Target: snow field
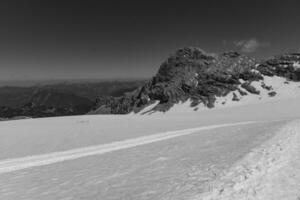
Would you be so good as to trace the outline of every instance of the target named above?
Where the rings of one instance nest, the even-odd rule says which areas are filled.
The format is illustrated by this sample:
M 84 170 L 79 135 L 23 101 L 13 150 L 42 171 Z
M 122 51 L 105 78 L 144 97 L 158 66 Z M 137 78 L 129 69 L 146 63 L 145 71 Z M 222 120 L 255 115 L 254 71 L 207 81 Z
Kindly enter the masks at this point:
M 194 128 L 182 130 L 175 131 L 171 131 L 163 133 L 131 139 L 96 146 L 86 147 L 82 148 L 59 152 L 55 152 L 47 154 L 29 156 L 21 158 L 11 159 L 0 161 L 0 174 L 5 173 L 16 171 L 29 168 L 48 165 L 65 161 L 78 159 L 79 158 L 96 155 L 100 155 L 106 153 L 124 149 L 143 145 L 161 141 L 166 140 L 173 138 L 187 135 L 192 134 L 197 131 L 207 130 L 225 127 L 241 125 L 250 124 L 256 122 L 244 122 L 240 123 L 236 123 L 216 125 L 203 127 Z
M 237 163 L 218 180 L 215 181 L 211 186 L 212 190 L 194 197 L 193 200 L 267 200 L 295 200 L 300 199 L 300 127 L 300 121 L 298 120 L 288 124 L 281 129 L 276 136 L 258 148 L 249 153 L 246 157 Z

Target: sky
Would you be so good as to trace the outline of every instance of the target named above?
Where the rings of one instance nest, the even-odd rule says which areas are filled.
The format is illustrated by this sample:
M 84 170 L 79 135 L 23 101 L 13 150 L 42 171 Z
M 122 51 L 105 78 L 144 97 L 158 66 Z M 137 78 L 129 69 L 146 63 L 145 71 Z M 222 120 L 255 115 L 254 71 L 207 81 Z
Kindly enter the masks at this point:
M 293 0 L 258 0 L 216 0 L 178 1 L 174 0 L 170 2 L 164 1 L 92 1 L 87 0 L 55 1 L 26 0 L 22 1 L 10 0 L 1 0 L 0 5 L 0 81 L 47 80 L 74 79 L 139 79 L 148 78 L 154 75 L 163 61 L 178 48 L 190 46 L 199 47 L 208 52 L 219 52 L 235 50 L 260 59 L 291 51 L 300 51 L 300 0 Z

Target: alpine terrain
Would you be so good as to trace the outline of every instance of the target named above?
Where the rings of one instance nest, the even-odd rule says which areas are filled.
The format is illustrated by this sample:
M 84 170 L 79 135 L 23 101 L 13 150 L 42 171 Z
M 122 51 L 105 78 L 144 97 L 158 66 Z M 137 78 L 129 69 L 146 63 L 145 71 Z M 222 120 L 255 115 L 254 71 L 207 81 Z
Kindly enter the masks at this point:
M 142 113 L 144 114 L 159 111 L 166 112 L 179 103 L 188 103 L 191 108 L 196 111 L 202 107 L 212 108 L 222 106 L 227 106 L 233 104 L 240 104 L 235 102 L 245 102 L 263 100 L 279 97 L 288 97 L 296 95 L 299 93 L 300 70 L 300 53 L 292 53 L 279 56 L 260 62 L 250 57 L 241 54 L 237 52 L 229 52 L 218 54 L 207 53 L 199 48 L 192 47 L 179 49 L 164 62 L 160 67 L 157 74 L 143 86 L 136 90 L 121 97 L 113 98 L 97 99 L 98 108 L 91 113 L 125 114 L 131 112 L 138 113 L 146 107 L 152 104 L 155 104 L 152 109 Z
M 37 107 L 43 107 L 48 113 L 58 108 L 67 108 L 58 115 L 68 112 L 85 115 L 52 117 L 48 118 L 41 112 L 44 118 L 0 121 L 0 199 L 11 200 L 51 200 L 55 199 L 118 200 L 242 200 L 300 200 L 300 59 L 300 53 L 288 53 L 261 61 L 236 52 L 208 53 L 198 48 L 191 47 L 179 49 L 162 63 L 156 75 L 148 81 L 130 89 L 122 91 L 120 95 L 107 95 L 95 94 L 95 100 L 72 93 L 61 93 L 51 89 L 39 90 L 28 97 L 30 103 L 26 104 L 23 110 L 30 114 Z M 8 109 L 3 107 L 2 112 Z

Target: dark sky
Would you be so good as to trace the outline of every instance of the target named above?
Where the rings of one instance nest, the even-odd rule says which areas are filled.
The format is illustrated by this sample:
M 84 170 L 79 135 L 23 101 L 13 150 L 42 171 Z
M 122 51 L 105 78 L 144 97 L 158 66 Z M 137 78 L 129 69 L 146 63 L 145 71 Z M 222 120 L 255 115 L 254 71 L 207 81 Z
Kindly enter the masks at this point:
M 293 50 L 298 51 L 300 47 L 300 0 L 270 1 L 240 0 L 174 1 L 170 2 L 164 1 L 102 1 L 75 0 L 69 1 L 40 1 L 19 0 L 19 2 L 12 0 L 6 2 L 2 0 L 0 4 L 0 80 L 74 79 L 89 79 L 140 78 L 151 77 L 157 70 L 162 61 L 177 48 L 188 46 L 197 46 L 209 52 L 220 52 L 228 50 L 238 50 L 255 57 L 261 58 Z

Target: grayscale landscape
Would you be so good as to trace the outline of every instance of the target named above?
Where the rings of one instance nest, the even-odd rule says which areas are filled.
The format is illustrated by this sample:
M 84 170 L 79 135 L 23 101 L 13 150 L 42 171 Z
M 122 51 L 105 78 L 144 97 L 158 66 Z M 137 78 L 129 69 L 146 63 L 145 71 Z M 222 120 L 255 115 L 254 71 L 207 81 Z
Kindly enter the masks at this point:
M 57 1 L 0 2 L 2 32 L 0 32 L 0 92 L 0 200 L 209 200 L 300 200 L 300 30 L 298 26 L 300 19 L 298 9 L 300 5 L 297 1 L 230 1 L 220 2 L 215 1 L 158 3 L 125 2 L 121 3 L 88 1 Z

